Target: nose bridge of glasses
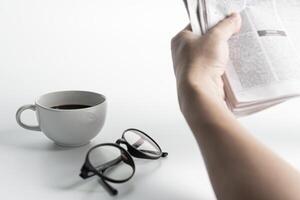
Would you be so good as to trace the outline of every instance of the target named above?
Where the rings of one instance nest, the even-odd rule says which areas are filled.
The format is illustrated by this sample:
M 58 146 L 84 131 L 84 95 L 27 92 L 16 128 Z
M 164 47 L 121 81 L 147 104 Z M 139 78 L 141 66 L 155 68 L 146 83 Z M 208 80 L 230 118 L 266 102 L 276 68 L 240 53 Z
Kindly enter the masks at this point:
M 115 143 L 120 144 L 127 144 L 126 140 L 123 138 L 118 139 Z

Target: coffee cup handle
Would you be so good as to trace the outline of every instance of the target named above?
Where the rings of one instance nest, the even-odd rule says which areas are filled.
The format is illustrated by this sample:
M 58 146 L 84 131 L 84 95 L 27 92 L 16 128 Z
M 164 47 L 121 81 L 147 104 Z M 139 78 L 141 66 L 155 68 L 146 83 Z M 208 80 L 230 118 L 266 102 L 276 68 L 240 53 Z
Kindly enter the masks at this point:
M 34 105 L 25 105 L 21 107 L 17 110 L 16 115 L 16 120 L 19 125 L 25 129 L 27 129 L 35 131 L 41 131 L 41 129 L 39 125 L 37 126 L 33 126 L 24 124 L 21 120 L 21 118 L 22 112 L 28 109 L 34 111 L 36 111 L 36 106 Z

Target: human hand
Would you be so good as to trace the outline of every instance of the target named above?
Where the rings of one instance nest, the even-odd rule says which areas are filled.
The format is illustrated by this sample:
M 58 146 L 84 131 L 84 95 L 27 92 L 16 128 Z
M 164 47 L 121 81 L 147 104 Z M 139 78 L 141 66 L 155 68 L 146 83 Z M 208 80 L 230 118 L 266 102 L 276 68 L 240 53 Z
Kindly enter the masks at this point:
M 224 100 L 224 94 L 222 76 L 224 74 L 225 68 L 228 63 L 229 55 L 228 41 L 231 36 L 239 31 L 241 26 L 241 18 L 239 14 L 234 13 L 220 22 L 203 36 L 198 36 L 192 33 L 189 26 L 175 36 L 172 40 L 171 45 L 174 69 L 177 82 L 179 101 L 186 96 L 184 93 L 187 87 L 192 88 L 197 91 L 201 91 L 203 94 L 207 95 L 215 100 L 222 101 Z

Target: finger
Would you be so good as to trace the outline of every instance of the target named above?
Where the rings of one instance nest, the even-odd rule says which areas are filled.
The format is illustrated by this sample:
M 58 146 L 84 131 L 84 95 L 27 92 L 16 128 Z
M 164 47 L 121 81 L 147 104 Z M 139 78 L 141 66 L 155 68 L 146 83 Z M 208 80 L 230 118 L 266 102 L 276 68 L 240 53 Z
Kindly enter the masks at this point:
M 213 34 L 216 34 L 216 38 L 217 37 L 224 40 L 228 40 L 231 36 L 239 31 L 241 27 L 241 23 L 242 23 L 240 15 L 236 13 L 233 13 L 218 23 L 216 26 L 212 28 L 210 32 Z
M 191 26 L 191 24 L 189 24 L 181 31 L 192 31 Z
M 171 46 L 176 46 L 178 42 L 182 39 L 190 39 L 195 37 L 195 36 L 192 31 L 191 26 L 189 23 L 187 26 L 173 37 L 171 41 Z
M 178 39 L 176 38 L 189 37 L 191 35 L 192 35 L 191 25 L 189 23 L 185 28 L 180 31 L 172 40 L 176 39 L 174 40 Z
M 184 34 L 188 34 L 192 33 L 191 25 L 189 24 L 177 34 L 181 35 Z

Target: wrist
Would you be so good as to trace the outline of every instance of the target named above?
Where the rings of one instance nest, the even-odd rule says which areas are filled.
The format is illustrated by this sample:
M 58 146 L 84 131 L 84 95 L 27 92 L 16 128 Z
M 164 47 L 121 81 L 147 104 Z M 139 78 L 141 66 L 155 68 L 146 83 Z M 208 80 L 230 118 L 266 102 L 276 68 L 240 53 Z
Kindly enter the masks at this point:
M 191 79 L 186 76 L 177 82 L 178 98 L 180 107 L 183 114 L 188 113 L 195 112 L 198 108 L 200 114 L 205 116 L 202 116 L 208 120 L 211 118 L 207 116 L 212 116 L 217 115 L 221 113 L 230 113 L 226 104 L 224 100 L 224 97 L 219 90 L 222 90 L 222 93 L 224 93 L 223 88 L 216 85 L 215 81 L 211 76 L 206 76 L 196 79 Z
M 197 127 L 201 129 L 202 131 L 210 128 L 223 126 L 225 121 L 231 118 L 235 118 L 228 108 L 224 100 L 219 98 L 215 98 L 208 94 L 206 90 L 201 87 L 195 86 L 186 82 L 184 84 L 178 85 L 178 96 L 180 108 L 182 113 L 191 127 L 192 124 L 197 124 Z
M 196 74 L 191 70 L 187 73 L 186 74 L 181 76 L 177 81 L 177 85 L 178 93 L 182 93 L 182 97 L 187 97 L 193 95 L 198 95 L 198 96 L 211 98 L 212 101 L 224 102 L 224 96 L 223 81 L 221 75 L 221 73 L 217 73 L 214 71 L 206 70 L 202 68 L 202 70 L 198 70 Z

